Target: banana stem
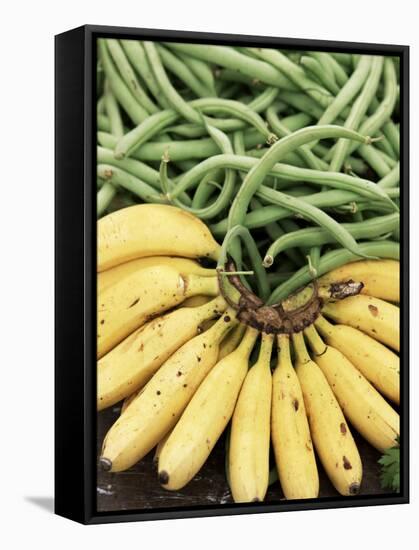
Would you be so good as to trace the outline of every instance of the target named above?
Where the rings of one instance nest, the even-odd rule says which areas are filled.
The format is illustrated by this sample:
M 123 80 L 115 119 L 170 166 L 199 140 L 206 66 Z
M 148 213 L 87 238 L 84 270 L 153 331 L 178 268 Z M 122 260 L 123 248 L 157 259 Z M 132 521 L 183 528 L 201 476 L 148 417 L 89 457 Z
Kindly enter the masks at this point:
M 278 366 L 284 365 L 291 362 L 290 344 L 290 340 L 289 335 L 285 334 L 278 334 L 278 345 L 279 355 Z
M 236 313 L 233 308 L 229 307 L 222 315 L 218 321 L 209 329 L 208 328 L 207 334 L 212 332 L 215 340 L 220 341 L 230 329 L 237 325 Z
M 315 325 L 310 325 L 304 332 L 309 342 L 310 346 L 316 355 L 322 355 L 326 351 L 327 347 L 319 335 L 314 326 Z
M 248 327 L 237 349 L 238 353 L 243 354 L 247 359 L 249 357 L 258 336 L 259 332 L 254 328 Z
M 270 359 L 271 357 L 274 338 L 274 335 L 269 334 L 265 333 L 262 333 L 262 339 L 261 346 L 258 359 L 258 363 L 270 364 Z
M 302 363 L 306 363 L 312 361 L 308 353 L 304 340 L 303 334 L 300 332 L 292 334 L 294 349 L 297 356 L 297 360 Z

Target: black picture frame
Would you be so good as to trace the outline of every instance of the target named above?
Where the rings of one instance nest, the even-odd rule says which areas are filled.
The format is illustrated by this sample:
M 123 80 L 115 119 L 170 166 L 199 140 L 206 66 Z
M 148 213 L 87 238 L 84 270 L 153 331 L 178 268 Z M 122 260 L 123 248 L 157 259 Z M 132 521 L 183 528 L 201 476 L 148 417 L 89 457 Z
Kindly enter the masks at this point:
M 55 36 L 55 334 L 55 514 L 86 524 L 256 513 L 409 503 L 409 197 L 409 46 L 254 36 L 86 25 Z M 94 188 L 95 174 L 95 135 L 96 131 L 95 98 L 96 53 L 95 46 L 97 37 L 117 37 L 200 43 L 272 46 L 338 52 L 343 51 L 399 56 L 401 76 L 400 106 L 401 126 L 401 302 L 402 306 L 401 327 L 402 340 L 401 415 L 401 494 L 330 498 L 308 501 L 284 501 L 278 504 L 259 503 L 108 512 L 96 512 L 96 409 L 95 405 L 96 379 L 96 209 Z

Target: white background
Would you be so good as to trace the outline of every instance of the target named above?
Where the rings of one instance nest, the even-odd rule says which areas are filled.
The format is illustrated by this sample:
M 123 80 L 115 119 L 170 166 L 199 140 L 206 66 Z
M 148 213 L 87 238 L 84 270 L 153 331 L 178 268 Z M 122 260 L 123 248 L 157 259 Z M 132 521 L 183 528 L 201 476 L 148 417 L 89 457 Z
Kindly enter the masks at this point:
M 223 548 L 258 548 L 262 545 L 277 548 L 377 548 L 395 548 L 418 532 L 418 410 L 416 313 L 418 309 L 416 286 L 417 272 L 412 274 L 413 343 L 411 388 L 414 397 L 412 405 L 412 496 L 410 505 L 246 516 L 84 527 L 52 515 L 50 511 L 53 491 L 53 127 L 53 35 L 85 23 L 308 38 L 407 44 L 411 45 L 411 137 L 412 174 L 411 183 L 413 214 L 418 203 L 417 159 L 418 155 L 418 17 L 413 0 L 350 0 L 345 2 L 320 0 L 234 2 L 211 0 L 205 2 L 100 0 L 60 2 L 14 0 L 3 4 L 2 15 L 0 82 L 1 105 L 0 109 L 1 169 L 0 173 L 1 277 L 0 297 L 1 343 L 0 351 L 2 428 L 0 434 L 0 539 L 7 541 L 3 548 L 23 548 L 30 544 L 35 548 L 123 548 L 127 545 L 137 547 L 209 548 L 221 544 Z M 418 216 L 412 215 L 412 241 L 417 242 Z

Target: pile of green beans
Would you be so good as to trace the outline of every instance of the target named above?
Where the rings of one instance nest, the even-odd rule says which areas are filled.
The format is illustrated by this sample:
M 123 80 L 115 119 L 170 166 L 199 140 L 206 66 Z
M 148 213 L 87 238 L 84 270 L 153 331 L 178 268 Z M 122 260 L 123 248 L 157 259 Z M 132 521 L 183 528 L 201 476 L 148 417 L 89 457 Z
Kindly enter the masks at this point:
M 240 270 L 251 271 L 242 281 L 268 303 L 274 303 L 326 272 L 347 262 L 363 258 L 399 258 L 399 187 L 400 181 L 399 62 L 393 57 L 264 48 L 109 39 L 98 39 L 97 79 L 97 218 L 124 207 L 141 202 L 173 204 L 194 214 L 208 224 L 214 236 L 222 245 L 221 265 L 230 254 Z

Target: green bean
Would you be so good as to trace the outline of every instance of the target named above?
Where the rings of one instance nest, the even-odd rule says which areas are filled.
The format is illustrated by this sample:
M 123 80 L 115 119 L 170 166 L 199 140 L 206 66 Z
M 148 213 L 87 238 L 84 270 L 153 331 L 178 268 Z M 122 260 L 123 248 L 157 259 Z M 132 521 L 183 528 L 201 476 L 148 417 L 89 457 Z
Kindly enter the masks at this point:
M 311 117 L 305 113 L 298 113 L 291 115 L 282 118 L 282 123 L 291 133 L 302 128 L 309 125 L 312 121 L 312 117 Z M 276 110 L 277 114 L 280 111 Z
M 353 203 L 361 199 L 360 195 L 351 191 L 335 190 L 325 191 L 304 197 L 301 199 L 310 204 L 319 208 L 333 208 L 347 204 Z M 244 225 L 250 229 L 265 227 L 267 223 L 287 218 L 293 215 L 288 209 L 278 206 L 270 205 L 264 207 L 259 210 L 248 213 L 245 218 Z M 211 226 L 211 230 L 216 237 L 221 237 L 226 234 L 227 230 L 228 222 L 227 218 Z M 367 204 L 371 204 L 370 199 Z
M 363 86 L 369 74 L 372 60 L 371 56 L 362 56 L 361 60 L 351 76 L 335 98 L 330 104 L 319 118 L 318 125 L 329 124 L 334 122 L 342 112 L 345 107 L 349 104 Z
M 167 178 L 167 168 L 168 156 L 163 157 L 160 169 L 160 179 L 162 184 L 164 184 L 164 192 L 171 202 L 185 210 L 190 212 L 201 219 L 205 220 L 210 219 L 216 216 L 230 204 L 234 190 L 235 184 L 235 173 L 232 169 L 227 169 L 224 183 L 217 199 L 211 204 L 203 208 L 198 209 L 184 205 L 181 201 L 170 197 L 171 186 Z M 208 131 L 219 148 L 227 154 L 233 154 L 233 150 L 230 142 L 226 135 L 219 130 L 208 126 Z
M 261 298 L 266 300 L 269 296 L 270 290 L 266 272 L 262 265 L 262 260 L 257 246 L 248 229 L 242 226 L 238 225 L 229 230 L 222 244 L 219 259 L 217 263 L 217 269 L 224 269 L 228 256 L 228 251 L 232 245 L 234 239 L 240 237 L 243 241 L 245 245 L 255 273 L 258 287 L 258 291 Z
M 339 92 L 339 88 L 333 78 L 334 77 L 333 72 L 331 75 L 326 71 L 324 66 L 316 59 L 312 57 L 308 56 L 302 56 L 300 61 L 301 65 L 314 75 L 315 79 L 319 81 L 329 93 L 332 93 L 335 97 Z
M 400 181 L 400 165 L 398 162 L 395 167 L 385 176 L 377 182 L 377 186 L 381 188 L 389 188 L 398 186 Z
M 311 227 L 283 235 L 273 242 L 266 253 L 263 263 L 265 267 L 270 267 L 279 254 L 289 248 L 298 248 L 304 246 L 314 247 L 330 243 L 335 241 L 334 236 L 324 229 Z M 341 224 L 355 239 L 372 239 L 384 234 L 390 233 L 398 227 L 399 223 L 399 215 L 395 213 L 360 222 Z
M 155 44 L 156 51 L 160 57 L 163 64 L 168 71 L 172 73 L 197 95 L 199 97 L 207 97 L 210 93 L 204 85 L 203 85 L 186 64 L 169 50 L 158 44 Z
M 116 190 L 113 184 L 109 182 L 104 182 L 97 194 L 97 218 L 101 217 L 106 210 L 116 194 Z
M 290 211 L 310 220 L 324 229 L 330 234 L 332 234 L 336 241 L 355 254 L 363 256 L 354 237 L 340 224 L 336 220 L 320 209 L 299 198 L 293 197 L 282 192 L 269 189 L 265 187 L 259 189 L 258 195 L 274 204 L 286 208 Z
M 251 199 L 265 178 L 280 159 L 288 152 L 294 150 L 300 146 L 316 139 L 320 139 L 338 137 L 342 137 L 368 143 L 368 139 L 355 132 L 336 126 L 308 127 L 297 131 L 290 135 L 283 138 L 273 145 L 249 172 L 234 200 L 230 209 L 229 218 L 229 227 L 242 224 L 247 211 L 248 206 Z M 341 232 L 340 237 L 346 242 L 346 246 L 350 249 L 356 250 L 356 244 L 352 238 L 345 237 Z M 312 214 L 316 212 L 308 209 L 307 213 Z M 321 219 L 321 215 L 314 217 L 318 220 Z M 322 219 L 326 223 L 332 223 L 327 220 Z
M 103 91 L 103 95 L 101 95 L 97 101 L 97 116 L 104 115 L 106 115 L 105 99 L 105 95 Z
M 124 131 L 123 125 L 119 109 L 118 104 L 115 97 L 110 89 L 108 80 L 106 80 L 104 85 L 105 97 L 105 102 L 106 110 L 109 122 L 109 128 L 111 133 L 117 138 L 119 138 L 123 135 Z
M 388 58 L 384 60 L 384 74 L 385 88 L 383 100 L 380 104 L 376 103 L 374 104 L 374 113 L 361 124 L 359 131 L 364 135 L 374 136 L 376 133 L 390 117 L 393 111 L 397 96 L 397 83 L 395 70 L 391 59 Z M 357 144 L 351 144 L 349 151 L 351 153 L 357 148 Z
M 98 42 L 99 52 L 106 76 L 109 82 L 111 88 L 117 100 L 131 120 L 136 124 L 139 124 L 147 118 L 148 114 L 146 110 L 140 105 L 127 87 L 119 75 L 114 65 L 110 56 L 104 39 L 99 39 Z
M 254 126 L 265 138 L 269 143 L 275 140 L 276 137 L 270 132 L 262 118 L 250 108 L 236 101 L 217 98 L 206 98 L 192 101 L 187 104 L 190 109 L 200 117 L 202 116 L 195 109 L 201 110 L 205 112 L 216 112 L 222 111 L 234 116 Z M 117 158 L 122 158 L 138 148 L 164 128 L 176 121 L 179 116 L 178 112 L 174 110 L 165 110 L 149 117 L 141 124 L 126 134 L 118 143 L 115 149 L 115 154 Z M 211 125 L 217 126 L 216 122 L 212 120 Z
M 337 62 L 348 70 L 352 70 L 353 66 L 352 58 L 351 54 L 341 53 L 337 52 L 334 52 L 330 54 L 332 55 L 330 56 L 334 57 Z
M 124 171 L 117 167 L 105 164 L 99 164 L 97 167 L 97 176 L 106 179 L 115 186 L 119 186 L 129 191 L 137 196 L 145 202 L 155 202 L 162 203 L 166 202 L 163 197 L 161 197 L 157 194 L 155 189 L 143 181 L 129 173 Z
M 163 109 L 169 108 L 169 105 L 162 94 L 156 81 L 150 66 L 142 44 L 141 42 L 133 40 L 120 40 L 121 44 L 131 64 L 140 76 L 147 87 L 151 94 Z
M 172 161 L 207 158 L 218 153 L 218 148 L 211 138 L 206 139 L 179 141 L 157 142 L 146 143 L 132 153 L 132 157 L 141 160 L 160 162 L 161 158 L 165 151 L 169 149 L 170 153 L 170 157 Z M 264 141 L 263 135 L 251 129 L 244 133 L 245 146 L 248 149 L 256 146 Z M 115 149 L 117 141 L 111 134 L 99 131 L 97 134 L 98 142 L 104 147 L 111 149 Z
M 115 166 L 131 174 L 144 181 L 158 191 L 160 190 L 159 173 L 148 165 L 137 160 L 130 158 L 119 160 L 115 159 L 112 150 L 99 146 L 97 148 L 97 162 L 100 164 L 105 164 Z
M 388 202 L 388 196 L 373 183 L 367 180 L 340 173 L 325 172 L 295 167 L 279 163 L 275 163 L 266 174 L 292 181 L 303 181 L 317 185 L 326 185 L 338 189 L 353 191 L 368 198 L 376 198 Z M 209 171 L 222 168 L 230 168 L 248 172 L 259 166 L 260 160 L 249 157 L 244 157 L 237 155 L 215 155 L 211 157 L 195 166 L 191 171 L 183 175 L 172 192 L 172 197 L 177 197 L 180 193 L 189 189 Z
M 246 85 L 252 89 L 259 88 L 263 87 L 263 83 L 259 80 L 235 70 L 227 69 L 219 69 L 219 68 L 215 70 L 215 74 L 216 82 L 231 82 L 238 83 Z
M 310 250 L 308 255 L 307 256 L 308 265 L 311 277 L 317 277 L 319 266 L 321 254 L 321 247 L 319 246 L 313 246 Z
M 177 51 L 180 51 L 199 59 L 213 63 L 217 65 L 241 72 L 245 75 L 249 76 L 253 79 L 257 79 L 269 85 L 277 87 L 285 90 L 296 91 L 296 86 L 280 72 L 269 64 L 255 59 L 239 52 L 229 47 L 224 46 L 172 43 L 168 44 L 168 46 Z
M 265 228 L 267 233 L 271 240 L 276 240 L 281 236 L 285 234 L 285 232 L 279 224 L 275 222 L 272 222 L 267 224 Z M 297 266 L 301 265 L 301 259 L 298 250 L 288 249 L 285 253 L 292 262 Z M 262 208 L 260 201 L 254 198 L 251 203 L 252 211 Z
M 375 56 L 372 62 L 369 77 L 364 86 L 360 94 L 354 103 L 349 115 L 344 124 L 344 127 L 353 130 L 358 130 L 360 124 L 372 100 L 375 96 L 380 78 L 382 73 L 383 65 L 383 57 L 379 56 Z M 336 172 L 340 171 L 346 157 L 349 153 L 350 143 L 346 140 L 339 139 L 336 145 L 336 148 L 330 163 L 330 170 Z
M 119 41 L 115 39 L 107 39 L 106 42 L 111 56 L 120 74 L 123 81 L 137 101 L 147 112 L 149 115 L 158 111 L 157 106 L 152 102 L 142 87 Z
M 348 75 L 342 65 L 334 58 L 332 54 L 323 53 L 327 56 L 334 74 L 337 84 L 341 88 L 345 85 L 348 79 Z
M 177 52 L 178 55 L 194 74 L 205 86 L 209 92 L 209 95 L 216 96 L 215 84 L 214 80 L 214 76 L 212 71 L 208 64 L 201 60 L 192 57 L 188 55 L 183 52 Z
M 96 120 L 97 127 L 98 131 L 103 132 L 110 133 L 111 129 L 110 121 L 109 120 L 107 116 L 100 114 L 98 114 Z
M 269 299 L 268 304 L 276 303 L 286 298 L 293 292 L 299 288 L 311 282 L 313 278 L 310 274 L 309 266 L 305 266 L 299 270 L 290 278 L 274 290 Z M 399 259 L 400 252 L 399 249 L 399 244 L 392 241 L 372 241 L 358 244 L 364 255 L 382 258 Z M 349 262 L 357 260 L 358 256 L 345 249 L 331 251 L 322 256 L 319 263 L 318 272 L 318 277 Z
M 292 132 L 283 124 L 282 124 L 277 115 L 275 108 L 272 106 L 267 109 L 266 116 L 268 122 L 270 126 L 277 136 L 281 138 L 287 136 Z M 303 145 L 296 151 L 308 167 L 317 170 L 327 168 L 327 164 L 322 160 L 317 158 L 307 146 Z
M 277 89 L 272 88 L 268 88 L 247 105 L 248 108 L 257 113 L 263 110 L 269 106 L 275 98 L 277 94 Z M 202 136 L 207 134 L 206 128 L 198 125 L 187 123 L 189 124 L 181 124 L 167 128 L 167 132 L 173 132 L 185 137 L 194 138 Z M 211 124 L 224 132 L 235 132 L 236 130 L 245 129 L 248 125 L 247 120 L 233 119 L 217 119 L 211 118 Z M 205 106 L 202 108 L 208 112 L 217 112 L 217 103 Z M 224 111 L 232 105 L 225 103 L 222 106 Z M 248 110 L 242 115 L 249 115 Z M 278 104 L 283 108 L 285 104 Z M 260 124 L 259 119 L 256 124 Z M 232 107 L 237 107 L 237 104 Z
M 281 101 L 282 101 L 300 111 L 318 120 L 322 116 L 323 112 L 322 108 L 310 97 L 302 93 L 294 92 L 296 93 L 288 92 L 281 92 Z
M 196 124 L 203 125 L 204 121 L 202 115 L 190 106 L 182 97 L 173 86 L 167 74 L 162 62 L 156 46 L 153 42 L 145 41 L 143 44 L 149 62 L 157 82 L 158 82 L 161 92 L 174 110 L 187 120 Z
M 306 94 L 314 99 L 317 103 L 323 107 L 327 107 L 333 98 L 330 94 L 327 89 L 320 85 L 315 81 L 307 77 L 305 71 L 300 67 L 294 63 L 285 55 L 278 50 L 262 48 L 246 48 L 247 50 L 252 52 L 264 61 L 268 62 L 278 69 L 283 74 L 299 88 L 303 90 Z
M 389 166 L 384 158 L 376 148 L 372 147 L 365 147 L 361 146 L 359 149 L 359 153 L 361 156 L 371 167 L 378 175 L 381 179 L 391 172 L 391 167 Z
M 391 123 L 386 123 L 383 128 L 383 131 L 391 146 L 395 154 L 395 158 L 399 158 L 400 154 L 400 134 L 395 124 Z
M 216 179 L 216 176 L 219 171 L 216 170 L 208 173 L 201 181 L 197 187 L 193 197 L 192 204 L 193 208 L 197 209 L 202 208 L 207 204 L 209 199 L 215 190 L 217 185 L 220 185 Z

